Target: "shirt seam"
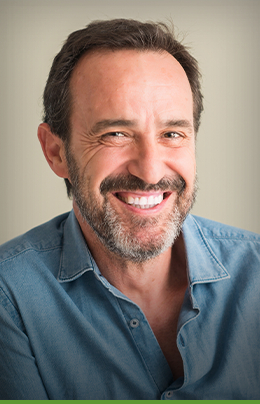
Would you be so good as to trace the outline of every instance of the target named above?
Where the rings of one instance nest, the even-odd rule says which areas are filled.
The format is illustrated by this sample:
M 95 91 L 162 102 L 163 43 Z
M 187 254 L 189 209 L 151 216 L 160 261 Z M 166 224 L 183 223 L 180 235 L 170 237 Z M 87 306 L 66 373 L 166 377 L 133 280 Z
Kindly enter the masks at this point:
M 8 295 L 6 293 L 1 285 L 0 284 L 0 289 L 6 298 L 10 303 L 13 307 L 17 313 L 18 315 L 18 309 L 10 299 Z M 6 306 L 3 304 L 4 305 L 3 306 L 6 310 Z M 3 301 L 2 301 L 2 303 L 5 303 Z
M 51 247 L 52 248 L 39 249 L 31 247 L 25 249 L 25 250 L 18 252 L 13 255 L 3 259 L 0 261 L 0 265 L 6 263 L 6 262 L 14 259 L 18 257 L 18 256 L 30 251 L 41 252 L 46 252 L 59 249 L 61 248 L 60 244 L 59 246 Z
M 208 236 L 204 235 L 208 238 L 207 239 L 214 239 L 236 241 L 236 240 L 243 241 L 248 241 L 258 245 L 260 244 L 260 240 L 252 239 L 249 237 L 244 237 L 242 234 L 241 237 L 237 236 L 218 236 L 210 235 Z
M 10 317 L 12 321 L 20 331 L 26 334 L 26 329 L 21 316 L 18 308 L 12 301 L 1 285 L 0 286 L 0 292 L 1 296 L 0 303 L 3 309 L 7 312 Z

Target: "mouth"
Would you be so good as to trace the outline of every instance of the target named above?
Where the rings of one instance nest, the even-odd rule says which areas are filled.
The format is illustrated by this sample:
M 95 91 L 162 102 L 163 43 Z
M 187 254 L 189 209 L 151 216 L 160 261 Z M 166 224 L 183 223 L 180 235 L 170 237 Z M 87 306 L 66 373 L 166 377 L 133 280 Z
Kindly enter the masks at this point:
M 114 194 L 115 197 L 126 204 L 138 209 L 152 209 L 158 205 L 159 205 L 166 199 L 171 195 L 171 192 L 157 192 L 153 193 L 149 192 L 150 193 L 134 192 L 118 192 Z

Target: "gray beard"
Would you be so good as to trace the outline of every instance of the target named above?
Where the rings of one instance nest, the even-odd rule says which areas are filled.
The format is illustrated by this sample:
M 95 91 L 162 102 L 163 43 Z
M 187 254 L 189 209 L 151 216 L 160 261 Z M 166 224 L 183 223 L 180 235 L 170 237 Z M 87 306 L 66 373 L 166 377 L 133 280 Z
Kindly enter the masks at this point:
M 195 182 L 193 191 L 191 195 L 186 195 L 185 188 L 185 182 L 180 176 L 175 180 L 168 179 L 162 180 L 157 184 L 146 184 L 141 180 L 130 175 L 126 176 L 108 177 L 100 184 L 100 191 L 104 198 L 102 207 L 90 191 L 88 193 L 89 185 L 89 180 L 84 178 L 84 175 L 80 176 L 78 167 L 76 161 L 69 151 L 67 151 L 67 159 L 72 187 L 73 196 L 78 207 L 83 220 L 87 222 L 103 245 L 111 252 L 124 260 L 137 263 L 142 263 L 154 258 L 162 253 L 172 246 L 179 235 L 184 221 L 195 201 L 197 188 L 197 182 Z M 147 218 L 142 217 L 132 214 L 130 219 L 125 224 L 122 218 L 111 205 L 107 197 L 107 193 L 117 189 L 126 191 L 133 190 L 169 190 L 169 184 L 172 184 L 172 189 L 177 190 L 177 198 L 172 211 L 163 220 L 160 216 Z M 138 238 L 138 233 L 141 229 L 147 232 L 142 239 Z

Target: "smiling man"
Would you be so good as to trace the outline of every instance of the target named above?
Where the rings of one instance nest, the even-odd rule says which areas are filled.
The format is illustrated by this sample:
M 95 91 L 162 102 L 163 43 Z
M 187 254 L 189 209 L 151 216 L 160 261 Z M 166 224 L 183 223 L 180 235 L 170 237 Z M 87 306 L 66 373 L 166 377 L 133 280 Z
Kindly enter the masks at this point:
M 193 104 L 191 88 L 185 72 L 176 59 L 166 52 L 159 53 L 154 51 L 142 52 L 135 50 L 121 50 L 116 52 L 108 51 L 97 51 L 93 54 L 86 54 L 78 64 L 71 78 L 71 97 L 75 101 L 71 113 L 71 141 L 64 154 L 65 159 L 55 160 L 53 154 L 53 146 L 58 140 L 50 132 L 47 124 L 40 125 L 39 136 L 46 156 L 52 168 L 57 174 L 69 179 L 74 197 L 74 210 L 88 244 L 95 255 L 101 255 L 105 245 L 104 257 L 107 261 L 108 250 L 116 254 L 111 255 L 111 266 L 118 257 L 130 262 L 144 262 L 167 250 L 167 255 L 171 255 L 169 248 L 176 237 L 193 200 L 195 176 L 195 139 L 193 123 Z M 58 147 L 62 149 L 62 144 L 58 141 Z M 97 245 L 96 235 L 100 241 Z
M 197 62 L 164 24 L 143 23 L 131 20 L 112 20 L 92 23 L 84 29 L 71 34 L 53 63 L 44 93 L 45 117 L 38 130 L 38 136 L 46 159 L 54 173 L 65 179 L 68 195 L 73 197 L 73 210 L 33 230 L 1 247 L 0 278 L 0 398 L 11 399 L 256 399 L 260 397 L 259 334 L 259 282 L 260 236 L 189 215 L 196 196 L 195 138 L 199 128 L 202 100 Z

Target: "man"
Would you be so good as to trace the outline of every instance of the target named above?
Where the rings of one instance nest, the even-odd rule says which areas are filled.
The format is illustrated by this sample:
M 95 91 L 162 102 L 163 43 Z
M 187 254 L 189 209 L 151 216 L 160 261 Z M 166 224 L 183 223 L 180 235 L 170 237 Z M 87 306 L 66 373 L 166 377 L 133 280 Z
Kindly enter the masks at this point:
M 73 212 L 58 217 L 2 246 L 0 270 L 1 327 L 0 344 L 0 398 L 7 399 L 260 399 L 259 333 L 259 288 L 260 236 L 189 215 L 196 193 L 195 139 L 199 126 L 202 102 L 197 62 L 163 24 L 143 23 L 130 20 L 112 20 L 92 23 L 85 29 L 72 33 L 54 60 L 44 93 L 45 121 L 39 126 L 38 135 L 46 159 L 55 174 L 65 179 L 68 195 L 73 197 Z

